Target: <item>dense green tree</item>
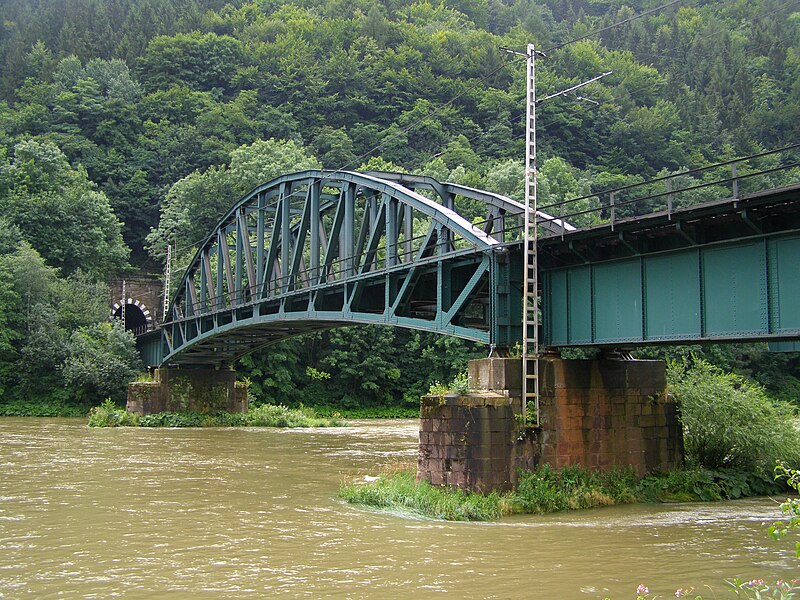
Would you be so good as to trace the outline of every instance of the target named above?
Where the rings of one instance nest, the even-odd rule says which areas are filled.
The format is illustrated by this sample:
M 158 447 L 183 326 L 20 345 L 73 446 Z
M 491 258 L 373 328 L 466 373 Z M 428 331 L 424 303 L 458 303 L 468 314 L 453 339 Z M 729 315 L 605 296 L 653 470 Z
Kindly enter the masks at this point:
M 60 278 L 56 269 L 48 266 L 39 253 L 23 240 L 5 245 L 0 239 L 0 357 L 0 401 L 18 399 L 55 399 L 96 402 L 109 395 L 121 399 L 126 384 L 140 367 L 140 361 L 131 335 L 108 323 L 107 288 L 79 270 L 66 278 Z
M 209 91 L 216 89 L 222 91 L 229 88 L 237 71 L 244 59 L 244 51 L 241 43 L 233 37 L 196 31 L 186 34 L 178 34 L 171 36 L 159 36 L 152 39 L 143 55 L 138 59 L 138 67 L 143 84 L 150 89 L 166 89 L 176 84 L 184 84 L 193 89 Z
M 78 328 L 71 333 L 66 344 L 66 354 L 61 369 L 65 384 L 72 388 L 72 392 L 78 400 L 96 402 L 103 398 L 109 397 L 118 402 L 123 402 L 127 395 L 127 386 L 143 367 L 132 334 L 125 331 L 120 323 L 110 323 L 106 322 Z
M 220 167 L 212 167 L 204 171 L 196 171 L 177 182 L 170 188 L 162 208 L 159 227 L 148 236 L 148 243 L 154 256 L 163 256 L 168 243 L 174 244 L 183 251 L 201 242 L 218 221 L 240 197 L 257 185 L 264 183 L 283 173 L 318 167 L 318 161 L 308 156 L 302 147 L 293 142 L 270 139 L 239 147 L 231 153 L 229 165 Z
M 99 276 L 117 271 L 126 266 L 129 251 L 122 240 L 121 225 L 115 216 L 105 195 L 98 191 L 83 168 L 74 169 L 60 150 L 53 144 L 27 140 L 15 145 L 12 157 L 6 168 L 0 171 L 0 189 L 6 190 L 0 200 L 0 215 L 18 227 L 27 241 L 52 265 L 63 269 L 66 274 L 80 268 Z

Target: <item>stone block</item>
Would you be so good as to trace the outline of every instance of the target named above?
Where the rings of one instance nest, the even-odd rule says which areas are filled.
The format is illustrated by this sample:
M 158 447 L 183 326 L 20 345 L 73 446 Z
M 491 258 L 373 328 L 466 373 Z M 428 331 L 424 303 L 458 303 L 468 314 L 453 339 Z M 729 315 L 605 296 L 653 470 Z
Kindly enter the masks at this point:
M 549 358 L 540 360 L 540 429 L 523 432 L 521 443 L 514 416 L 513 399 L 507 389 L 447 400 L 445 410 L 429 413 L 432 418 L 442 422 L 429 425 L 422 418 L 420 431 L 439 431 L 447 436 L 437 438 L 442 447 L 427 464 L 420 460 L 420 472 L 448 471 L 448 482 L 470 489 L 504 489 L 514 477 L 516 467 L 548 463 L 557 468 L 566 465 L 583 464 L 603 469 L 615 464 L 622 465 L 631 464 L 640 475 L 653 468 L 663 469 L 678 464 L 682 448 L 681 428 L 675 407 L 664 393 L 664 366 L 656 361 L 564 361 Z M 455 467 L 454 459 L 464 457 L 463 465 Z
M 437 469 L 432 469 L 429 474 L 429 482 L 433 485 L 445 485 L 445 475 L 441 470 Z
M 512 358 L 484 358 L 486 359 L 471 360 L 468 364 L 468 373 L 470 385 L 473 389 L 486 390 L 506 390 L 519 393 L 522 386 L 521 360 Z
M 639 417 L 639 421 L 638 423 L 639 427 L 644 428 L 650 428 L 655 427 L 655 416 L 651 414 L 647 414 Z

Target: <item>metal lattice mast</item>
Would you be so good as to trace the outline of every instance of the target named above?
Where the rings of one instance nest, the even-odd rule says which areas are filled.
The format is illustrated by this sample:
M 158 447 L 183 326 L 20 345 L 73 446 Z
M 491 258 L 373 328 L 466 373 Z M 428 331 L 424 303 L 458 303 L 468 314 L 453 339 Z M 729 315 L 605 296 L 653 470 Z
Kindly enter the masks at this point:
M 525 257 L 523 311 L 522 354 L 522 418 L 527 420 L 528 402 L 533 401 L 535 413 L 535 423 L 539 425 L 539 301 L 537 252 L 538 236 L 537 221 L 536 118 L 536 107 L 535 66 L 536 51 L 533 44 L 527 45 L 526 140 L 525 175 L 524 252 Z M 529 373 L 531 363 L 533 368 Z
M 167 251 L 165 269 L 164 289 L 163 312 L 162 322 L 166 322 L 167 320 L 168 305 L 171 285 L 171 245 L 168 244 Z
M 127 280 L 123 279 L 122 284 L 122 295 L 121 318 L 124 329 L 126 326 L 126 310 L 127 298 L 126 285 L 126 281 Z

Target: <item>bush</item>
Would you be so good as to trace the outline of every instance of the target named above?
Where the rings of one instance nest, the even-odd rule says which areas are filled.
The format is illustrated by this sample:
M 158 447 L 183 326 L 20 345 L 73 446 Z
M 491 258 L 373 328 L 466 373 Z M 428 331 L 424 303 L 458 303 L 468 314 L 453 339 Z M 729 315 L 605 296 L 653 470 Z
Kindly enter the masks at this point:
M 692 466 L 714 469 L 730 467 L 767 474 L 779 460 L 794 466 L 800 466 L 800 433 L 794 424 L 792 407 L 785 403 L 771 401 L 762 387 L 740 376 L 727 373 L 703 360 L 694 357 L 691 366 L 688 360 L 669 362 L 667 375 L 671 390 L 680 407 L 684 431 L 684 440 L 687 463 Z
M 647 502 L 672 502 L 717 501 L 724 499 L 734 499 L 758 495 L 768 495 L 780 492 L 782 487 L 766 474 L 734 469 L 713 470 L 694 468 L 677 470 L 651 475 L 642 479 L 637 486 L 636 493 L 640 500 Z
M 510 510 L 500 494 L 495 492 L 487 495 L 465 492 L 458 489 L 433 486 L 426 482 L 417 482 L 414 473 L 410 471 L 397 471 L 367 484 L 361 483 L 347 483 L 340 487 L 339 496 L 350 503 L 361 504 L 377 508 L 390 509 L 411 512 L 433 518 L 458 521 L 483 521 L 497 519 Z
M 165 412 L 138 417 L 118 407 L 110 400 L 106 400 L 102 405 L 91 410 L 89 425 L 95 427 L 112 427 L 126 425 L 148 427 L 234 427 L 241 426 L 264 427 L 326 427 L 345 426 L 346 423 L 336 418 L 321 418 L 310 408 L 290 409 L 284 406 L 262 405 L 251 409 L 245 413 L 202 413 L 193 411 L 175 412 Z
M 0 405 L 0 417 L 22 416 L 39 417 L 86 417 L 89 411 L 89 407 L 85 405 L 79 405 L 54 397 L 54 398 L 34 400 L 17 400 L 3 401 Z
M 100 406 L 92 408 L 89 413 L 89 427 L 95 427 L 137 426 L 138 422 L 138 417 L 115 404 L 109 397 Z
M 142 416 L 139 419 L 138 425 L 142 427 L 202 427 L 204 422 L 204 417 L 210 416 L 195 412 L 163 412 L 155 414 Z
M 544 465 L 533 471 L 520 472 L 517 488 L 511 499 L 521 512 L 537 514 L 541 514 L 571 509 L 589 508 L 635 502 L 636 498 L 632 492 L 636 484 L 636 475 L 632 469 L 613 469 L 607 472 L 589 471 L 579 466 L 563 467 L 560 471 L 554 470 L 548 465 Z
M 417 398 L 415 406 L 411 408 L 397 406 L 375 407 L 367 407 L 351 409 L 343 409 L 337 406 L 324 405 L 312 407 L 320 417 L 326 417 L 336 419 L 348 418 L 351 419 L 402 419 L 419 418 L 420 411 L 419 406 L 419 398 Z

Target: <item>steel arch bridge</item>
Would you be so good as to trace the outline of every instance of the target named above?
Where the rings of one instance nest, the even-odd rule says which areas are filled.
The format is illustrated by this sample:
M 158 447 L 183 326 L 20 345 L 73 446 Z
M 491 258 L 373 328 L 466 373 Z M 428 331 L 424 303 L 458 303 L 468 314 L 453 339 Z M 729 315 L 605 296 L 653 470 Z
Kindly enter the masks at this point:
M 200 246 L 180 282 L 162 328 L 139 338 L 141 351 L 148 365 L 228 365 L 252 350 L 292 336 L 349 324 L 382 324 L 447 334 L 503 347 L 520 339 L 521 258 L 507 248 L 518 243 L 523 205 L 507 197 L 422 176 L 400 174 L 309 170 L 281 176 L 254 189 L 232 207 Z M 485 217 L 475 225 L 456 212 L 456 204 L 468 202 Z M 561 220 L 541 213 L 538 221 L 555 232 L 575 229 Z
M 161 328 L 137 338 L 147 365 L 222 366 L 257 348 L 291 336 L 349 324 L 383 324 L 452 335 L 500 347 L 509 347 L 521 339 L 523 249 L 520 234 L 524 207 L 510 198 L 422 176 L 391 173 L 363 173 L 314 170 L 285 175 L 259 186 L 234 205 L 202 243 L 182 279 Z M 553 348 L 575 346 L 607 347 L 745 340 L 778 342 L 782 349 L 800 349 L 800 146 L 795 145 L 542 207 L 558 216 L 537 212 L 543 344 Z M 463 214 L 478 215 L 472 223 Z

